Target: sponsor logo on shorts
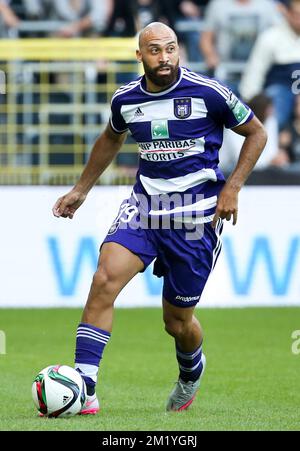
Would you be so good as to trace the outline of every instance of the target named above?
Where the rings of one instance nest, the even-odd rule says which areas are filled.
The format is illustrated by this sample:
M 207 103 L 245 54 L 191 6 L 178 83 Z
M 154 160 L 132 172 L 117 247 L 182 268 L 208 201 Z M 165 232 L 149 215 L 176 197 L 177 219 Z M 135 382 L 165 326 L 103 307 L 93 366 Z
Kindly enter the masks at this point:
M 139 212 L 137 207 L 127 202 L 120 206 L 119 212 L 117 216 L 113 222 L 108 232 L 108 235 L 114 234 L 119 228 L 122 223 L 125 224 L 130 223 L 134 216 L 139 214 Z
M 187 296 L 188 297 L 177 295 L 176 298 L 176 300 L 184 302 L 189 302 L 198 301 L 200 299 L 200 295 L 198 296 L 191 297 Z
M 120 221 L 116 221 L 118 222 L 114 222 L 111 226 L 108 232 L 108 235 L 111 235 L 115 233 L 118 229 L 120 225 Z

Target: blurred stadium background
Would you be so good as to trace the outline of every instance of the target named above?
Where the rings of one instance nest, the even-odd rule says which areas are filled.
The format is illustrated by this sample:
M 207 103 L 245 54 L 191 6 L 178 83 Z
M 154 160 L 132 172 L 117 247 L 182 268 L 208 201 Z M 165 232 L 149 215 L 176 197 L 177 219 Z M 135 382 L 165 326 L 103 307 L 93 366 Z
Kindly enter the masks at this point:
M 203 307 L 290 306 L 292 322 L 287 321 L 281 344 L 287 360 L 295 359 L 290 350 L 292 332 L 296 327 L 300 294 L 299 276 L 300 270 L 300 209 L 300 1 L 249 0 L 0 0 L 0 199 L 1 211 L 0 256 L 1 274 L 0 307 L 83 307 L 98 257 L 98 248 L 118 210 L 119 204 L 127 195 L 133 182 L 138 163 L 137 148 L 130 136 L 113 163 L 71 223 L 53 218 L 50 210 L 58 196 L 64 194 L 76 182 L 88 157 L 92 144 L 105 125 L 110 115 L 110 99 L 117 88 L 138 76 L 140 69 L 135 60 L 136 36 L 139 30 L 152 21 L 163 21 L 175 29 L 180 39 L 181 63 L 196 71 L 218 78 L 249 103 L 269 132 L 269 144 L 240 197 L 239 223 L 236 228 L 226 225 L 223 239 L 224 247 L 223 254 L 209 283 L 202 302 Z M 161 282 L 147 270 L 128 285 L 117 301 L 120 307 L 160 306 Z M 221 166 L 227 175 L 234 167 L 241 144 L 240 137 L 226 130 L 223 148 L 220 153 Z M 7 347 L 13 341 L 14 327 L 10 329 L 9 314 L 18 318 L 16 311 L 3 312 L 0 330 L 12 332 L 7 335 Z M 30 362 L 33 367 L 32 375 L 43 366 L 41 350 Z M 255 329 L 254 314 L 245 329 L 252 334 Z M 44 331 L 54 330 L 51 322 L 43 326 Z M 266 334 L 268 338 L 268 317 L 266 313 Z M 286 417 L 284 427 L 288 428 L 289 423 Z M 45 354 L 45 366 L 50 363 Z

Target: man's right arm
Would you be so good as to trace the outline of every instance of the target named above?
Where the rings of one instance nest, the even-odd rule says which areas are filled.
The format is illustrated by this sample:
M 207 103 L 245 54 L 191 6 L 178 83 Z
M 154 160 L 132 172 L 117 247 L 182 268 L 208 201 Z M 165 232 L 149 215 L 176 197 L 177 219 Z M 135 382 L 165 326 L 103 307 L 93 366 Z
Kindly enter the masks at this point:
M 126 137 L 127 132 L 120 134 L 114 132 L 109 124 L 108 124 L 105 130 L 96 141 L 93 147 L 88 161 L 78 181 L 71 191 L 63 197 L 59 198 L 52 209 L 54 216 L 68 218 L 72 219 L 76 211 L 84 201 L 89 191 L 93 187 L 100 176 L 110 164 L 124 142 Z

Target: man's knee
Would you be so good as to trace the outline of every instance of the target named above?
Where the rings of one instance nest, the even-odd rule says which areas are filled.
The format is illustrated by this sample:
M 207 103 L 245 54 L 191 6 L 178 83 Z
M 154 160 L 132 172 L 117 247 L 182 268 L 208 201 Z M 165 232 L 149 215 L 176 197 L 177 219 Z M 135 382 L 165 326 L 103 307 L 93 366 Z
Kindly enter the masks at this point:
M 185 320 L 173 317 L 166 317 L 164 318 L 165 328 L 166 332 L 170 335 L 175 338 L 179 338 L 185 335 L 185 334 L 189 327 L 189 323 Z
M 100 264 L 98 268 L 93 277 L 93 286 L 96 290 L 104 292 L 112 292 L 116 290 L 117 288 L 118 282 L 118 278 L 114 271 L 105 265 Z

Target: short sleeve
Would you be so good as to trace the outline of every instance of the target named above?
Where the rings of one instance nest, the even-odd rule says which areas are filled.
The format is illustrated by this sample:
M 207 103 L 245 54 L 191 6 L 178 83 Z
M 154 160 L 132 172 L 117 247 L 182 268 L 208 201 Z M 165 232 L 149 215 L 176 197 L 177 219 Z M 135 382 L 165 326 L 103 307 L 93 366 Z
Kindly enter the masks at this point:
M 127 125 L 120 111 L 121 107 L 120 103 L 117 98 L 113 98 L 111 104 L 111 109 L 110 124 L 113 130 L 117 133 L 123 133 L 127 131 L 128 129 Z
M 210 94 L 209 98 L 209 102 L 208 109 L 211 114 L 217 122 L 230 129 L 248 122 L 254 117 L 254 115 L 249 106 L 237 97 L 232 91 L 227 88 L 223 87 L 219 85 L 218 89 L 213 89 Z

